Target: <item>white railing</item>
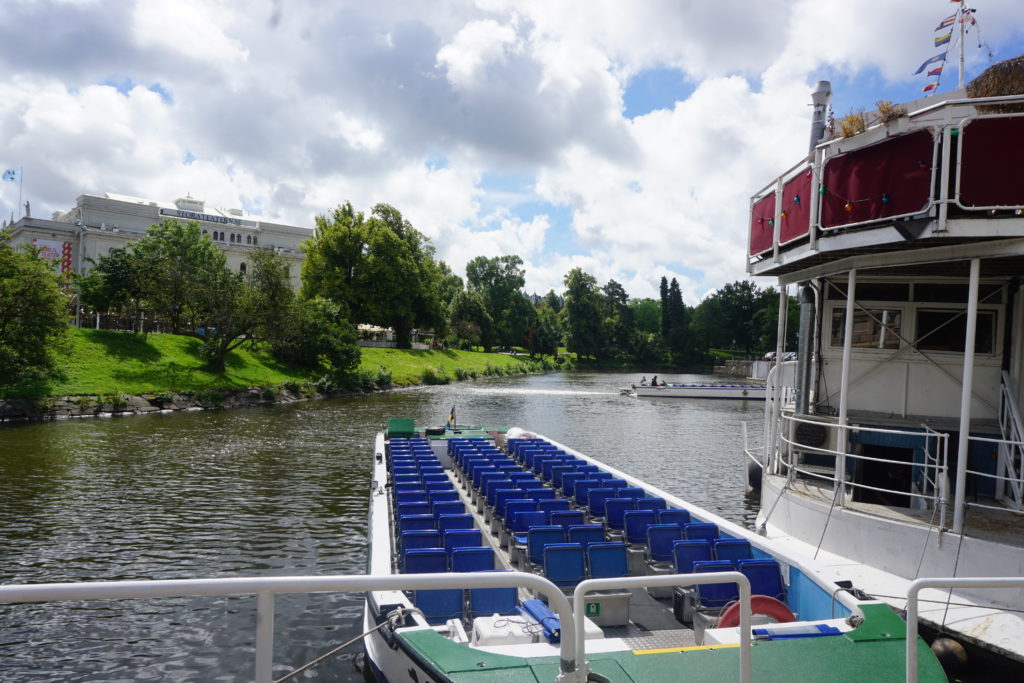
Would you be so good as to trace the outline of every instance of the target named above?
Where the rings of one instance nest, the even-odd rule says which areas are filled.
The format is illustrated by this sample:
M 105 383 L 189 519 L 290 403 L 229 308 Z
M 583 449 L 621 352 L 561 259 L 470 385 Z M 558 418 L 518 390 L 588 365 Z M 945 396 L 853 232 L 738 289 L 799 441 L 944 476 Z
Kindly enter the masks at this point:
M 948 435 L 933 430 L 915 431 L 838 424 L 804 418 L 791 414 L 782 414 L 778 440 L 786 446 L 778 448 L 780 465 L 790 475 L 797 474 L 831 483 L 834 488 L 838 490 L 837 505 L 842 506 L 846 487 L 851 487 L 883 493 L 909 497 L 940 508 L 943 524 L 947 497 L 947 469 Z M 934 439 L 939 446 L 935 458 L 926 457 L 924 463 L 919 463 L 864 456 L 847 452 L 846 448 L 831 448 L 827 446 L 813 446 L 801 443 L 786 435 L 787 430 L 782 426 L 788 424 L 809 424 L 837 431 L 837 444 L 847 444 L 849 432 L 882 434 Z M 794 460 L 797 452 L 819 454 L 836 458 L 844 458 L 924 469 L 925 480 L 935 484 L 930 492 L 924 489 L 920 491 L 882 488 L 838 478 L 834 470 L 831 474 L 802 467 Z
M 559 618 L 561 630 L 559 680 L 568 683 L 585 683 L 588 674 L 584 657 L 583 602 L 579 597 L 590 591 L 614 588 L 737 583 L 740 591 L 741 681 L 750 682 L 751 607 L 749 579 L 738 572 L 631 577 L 586 580 L 577 585 L 575 593 L 575 612 L 560 588 L 541 576 L 522 572 L 448 573 L 390 575 L 298 576 L 132 581 L 0 585 L 0 604 L 38 602 L 240 595 L 257 595 L 255 665 L 254 680 L 258 683 L 272 682 L 275 595 L 285 593 L 360 592 L 368 591 L 524 587 L 544 596 Z
M 995 496 L 997 500 L 1018 511 L 1024 511 L 1024 426 L 1008 372 L 1003 370 L 1001 381 L 999 423 L 1003 440 L 999 443 L 995 491 Z
M 918 597 L 921 590 L 928 588 L 1013 588 L 1024 587 L 1024 577 L 966 577 L 962 578 L 927 578 L 914 580 L 908 588 L 907 597 L 906 667 L 905 678 L 908 683 L 917 683 L 918 677 Z

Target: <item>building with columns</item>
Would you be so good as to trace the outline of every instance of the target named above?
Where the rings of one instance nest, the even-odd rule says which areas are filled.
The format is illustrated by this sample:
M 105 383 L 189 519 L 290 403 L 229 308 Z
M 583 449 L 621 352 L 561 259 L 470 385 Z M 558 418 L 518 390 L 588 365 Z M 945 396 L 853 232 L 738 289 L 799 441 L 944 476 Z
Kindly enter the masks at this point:
M 43 256 L 54 263 L 54 268 L 61 272 L 87 273 L 90 265 L 89 259 L 96 260 L 115 248 L 120 248 L 144 236 L 150 227 L 167 219 L 198 222 L 201 228 L 226 255 L 228 268 L 244 273 L 249 254 L 256 248 L 273 248 L 290 262 L 290 277 L 295 290 L 300 286 L 300 269 L 304 255 L 300 248 L 301 243 L 313 235 L 311 228 L 269 222 L 235 208 L 207 208 L 204 201 L 187 196 L 170 202 L 162 202 L 105 192 L 102 196 L 86 194 L 77 197 L 75 206 L 66 211 L 57 211 L 48 219 L 25 216 L 6 228 L 13 246 L 32 244 L 43 247 Z

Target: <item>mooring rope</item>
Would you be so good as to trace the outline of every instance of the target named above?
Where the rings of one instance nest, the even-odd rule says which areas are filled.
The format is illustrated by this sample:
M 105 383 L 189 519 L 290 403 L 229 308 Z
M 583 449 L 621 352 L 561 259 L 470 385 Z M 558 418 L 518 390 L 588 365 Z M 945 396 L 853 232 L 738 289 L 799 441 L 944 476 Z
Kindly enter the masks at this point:
M 314 666 L 386 626 L 396 626 L 407 614 L 416 613 L 423 614 L 417 608 L 402 608 L 400 607 L 388 614 L 386 620 L 380 624 L 333 649 L 321 656 L 296 669 L 282 677 L 275 680 L 274 683 L 281 683 Z

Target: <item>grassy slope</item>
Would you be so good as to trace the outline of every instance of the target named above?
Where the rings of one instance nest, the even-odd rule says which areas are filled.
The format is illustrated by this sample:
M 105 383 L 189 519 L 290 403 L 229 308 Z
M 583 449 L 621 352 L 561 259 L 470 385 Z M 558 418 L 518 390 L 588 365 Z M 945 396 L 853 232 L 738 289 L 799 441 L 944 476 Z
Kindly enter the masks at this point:
M 307 371 L 280 365 L 265 352 L 239 349 L 228 355 L 226 372 L 221 375 L 204 371 L 199 355 L 200 341 L 193 338 L 153 333 L 145 338 L 127 333 L 75 329 L 71 328 L 67 353 L 61 360 L 61 377 L 44 382 L 28 384 L 0 392 L 0 396 L 22 396 L 33 397 L 70 395 L 133 394 L 164 391 L 193 392 L 216 389 L 234 389 L 252 386 L 276 386 L 291 382 L 303 382 L 315 379 Z M 404 385 L 417 383 L 423 370 L 428 367 L 445 369 L 453 378 L 455 367 L 481 372 L 489 365 L 519 367 L 526 358 L 461 351 L 423 351 L 367 348 L 363 350 L 361 368 L 374 371 L 381 366 L 391 370 L 394 383 Z

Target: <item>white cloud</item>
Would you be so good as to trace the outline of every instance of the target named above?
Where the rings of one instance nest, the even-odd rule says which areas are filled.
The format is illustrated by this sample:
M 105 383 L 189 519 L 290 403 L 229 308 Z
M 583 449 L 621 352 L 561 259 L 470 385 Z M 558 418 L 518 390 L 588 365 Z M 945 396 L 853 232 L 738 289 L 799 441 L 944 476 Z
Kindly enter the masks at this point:
M 449 82 L 455 87 L 470 87 L 479 79 L 488 63 L 499 61 L 504 57 L 510 45 L 514 45 L 516 38 L 515 32 L 511 27 L 501 25 L 491 19 L 469 22 L 459 30 L 452 41 L 440 49 L 437 54 L 437 63 L 445 68 Z

